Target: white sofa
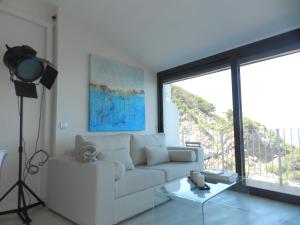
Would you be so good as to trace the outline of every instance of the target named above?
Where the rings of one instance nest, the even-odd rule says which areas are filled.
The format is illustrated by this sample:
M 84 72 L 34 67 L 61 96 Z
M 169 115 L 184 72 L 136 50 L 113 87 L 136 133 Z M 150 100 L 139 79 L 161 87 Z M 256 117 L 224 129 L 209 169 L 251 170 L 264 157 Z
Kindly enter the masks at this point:
M 112 162 L 101 160 L 91 163 L 82 163 L 69 156 L 60 156 L 50 159 L 48 167 L 48 207 L 58 213 L 80 225 L 112 225 L 124 220 L 149 209 L 153 206 L 153 189 L 165 183 L 188 175 L 190 170 L 203 170 L 203 150 L 199 148 L 171 147 L 166 148 L 169 150 L 191 150 L 195 152 L 196 158 L 194 162 L 175 162 L 173 161 L 151 166 L 146 165 L 147 160 L 145 155 L 144 148 L 148 146 L 157 146 L 164 145 L 164 134 L 140 135 L 119 134 L 120 135 L 98 136 L 84 136 L 87 140 L 96 142 L 101 151 L 101 147 L 106 148 L 118 148 L 127 145 L 130 149 L 130 156 L 135 168 L 127 171 L 121 179 L 115 181 L 115 167 Z M 129 136 L 124 139 L 125 135 Z

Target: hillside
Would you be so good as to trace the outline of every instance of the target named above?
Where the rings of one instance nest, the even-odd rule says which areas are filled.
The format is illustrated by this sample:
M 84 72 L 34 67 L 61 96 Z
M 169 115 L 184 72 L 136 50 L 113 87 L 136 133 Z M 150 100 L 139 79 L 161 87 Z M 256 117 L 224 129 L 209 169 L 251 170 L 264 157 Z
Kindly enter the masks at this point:
M 216 107 L 211 103 L 199 96 L 193 94 L 185 90 L 178 86 L 172 85 L 171 94 L 172 98 L 172 102 L 176 105 L 179 112 L 180 134 L 180 141 L 183 145 L 187 141 L 201 142 L 202 146 L 212 152 L 214 157 L 219 165 L 221 160 L 225 169 L 230 169 L 234 170 L 234 151 L 233 118 L 233 111 L 230 109 L 222 115 L 216 114 Z M 254 167 L 254 171 L 257 164 L 264 165 L 266 172 L 278 173 L 278 166 L 276 167 L 277 161 L 275 161 L 279 154 L 283 157 L 283 163 L 287 164 L 286 168 L 290 169 L 297 170 L 294 165 L 300 166 L 300 154 L 292 158 L 291 154 L 299 151 L 295 146 L 288 144 L 283 140 L 277 137 L 276 131 L 268 129 L 262 124 L 250 118 L 244 117 L 243 122 L 245 155 L 247 159 L 246 162 L 248 168 Z M 220 167 L 215 164 L 210 167 Z

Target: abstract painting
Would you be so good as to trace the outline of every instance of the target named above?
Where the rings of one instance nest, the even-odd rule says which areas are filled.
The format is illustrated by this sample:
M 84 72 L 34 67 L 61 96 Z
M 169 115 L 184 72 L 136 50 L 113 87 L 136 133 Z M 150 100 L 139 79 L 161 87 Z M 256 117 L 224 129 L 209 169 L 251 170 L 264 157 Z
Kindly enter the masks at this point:
M 89 96 L 89 131 L 95 132 L 98 131 L 140 131 L 145 129 L 145 106 L 144 83 L 144 72 L 142 69 L 116 62 L 112 60 L 90 54 L 90 73 Z

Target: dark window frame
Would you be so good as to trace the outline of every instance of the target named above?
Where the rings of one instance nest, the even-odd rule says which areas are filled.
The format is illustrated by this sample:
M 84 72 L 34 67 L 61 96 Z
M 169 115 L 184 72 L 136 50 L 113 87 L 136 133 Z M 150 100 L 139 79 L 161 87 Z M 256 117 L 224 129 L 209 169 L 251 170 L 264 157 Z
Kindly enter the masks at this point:
M 158 115 L 158 132 L 164 132 L 163 121 L 163 85 L 168 83 L 190 78 L 224 69 L 230 67 L 231 69 L 232 91 L 233 104 L 234 124 L 235 157 L 236 161 L 236 171 L 241 175 L 245 175 L 245 170 L 243 138 L 242 108 L 241 95 L 240 70 L 241 64 L 247 64 L 256 61 L 261 61 L 281 55 L 289 54 L 293 52 L 300 51 L 300 28 L 294 30 L 265 39 L 249 44 L 227 51 L 211 56 L 192 62 L 159 72 L 157 76 Z M 283 193 L 279 193 L 267 190 L 251 187 L 250 192 L 254 194 L 278 200 L 300 205 L 300 196 L 293 196 Z

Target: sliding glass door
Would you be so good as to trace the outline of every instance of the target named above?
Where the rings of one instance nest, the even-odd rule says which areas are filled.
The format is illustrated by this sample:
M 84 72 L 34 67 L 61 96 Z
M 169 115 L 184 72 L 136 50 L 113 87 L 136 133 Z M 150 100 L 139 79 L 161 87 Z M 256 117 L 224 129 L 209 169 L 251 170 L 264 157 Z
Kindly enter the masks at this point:
M 205 164 L 206 168 L 222 169 L 235 171 L 235 150 L 234 145 L 233 122 L 232 94 L 231 77 L 231 70 L 225 69 L 221 71 L 202 75 L 191 78 L 166 84 L 163 85 L 164 131 L 166 135 L 167 145 L 201 146 L 205 151 Z
M 259 188 L 296 195 L 300 196 L 300 106 L 299 102 L 300 90 L 300 52 L 291 54 L 245 65 L 242 65 L 240 70 L 241 78 L 242 107 L 243 111 L 244 147 L 245 167 L 249 185 Z
M 206 168 L 233 170 L 247 177 L 247 185 L 251 186 L 251 193 L 293 203 L 300 204 L 300 105 L 298 99 L 300 95 L 300 29 L 292 31 L 269 38 L 166 70 L 158 73 L 158 130 L 167 134 L 167 145 L 201 145 L 205 150 L 205 162 Z

